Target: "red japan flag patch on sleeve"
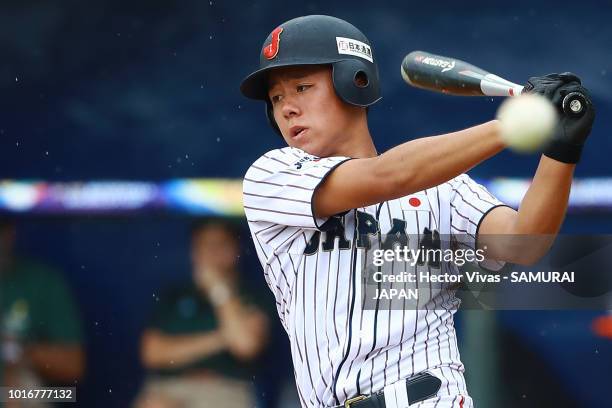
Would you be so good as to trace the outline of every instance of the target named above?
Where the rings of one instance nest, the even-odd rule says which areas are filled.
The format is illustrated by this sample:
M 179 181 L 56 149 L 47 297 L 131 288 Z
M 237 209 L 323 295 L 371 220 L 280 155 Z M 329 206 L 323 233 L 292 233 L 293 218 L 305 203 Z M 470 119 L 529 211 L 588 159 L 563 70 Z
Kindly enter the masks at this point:
M 427 197 L 423 194 L 418 193 L 414 194 L 401 198 L 400 201 L 402 210 L 407 211 L 421 210 L 426 211 L 430 209 L 427 202 Z

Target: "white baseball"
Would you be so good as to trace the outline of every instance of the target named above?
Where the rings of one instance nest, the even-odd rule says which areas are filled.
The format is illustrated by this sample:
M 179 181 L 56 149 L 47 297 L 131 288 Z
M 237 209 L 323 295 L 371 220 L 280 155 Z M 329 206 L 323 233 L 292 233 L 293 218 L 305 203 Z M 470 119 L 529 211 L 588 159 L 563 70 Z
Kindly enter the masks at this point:
M 497 118 L 501 123 L 501 136 L 511 150 L 523 153 L 533 152 L 541 148 L 552 136 L 558 120 L 556 110 L 549 100 L 542 96 L 537 94 L 524 94 L 519 96 L 506 99 L 500 106 L 497 112 Z

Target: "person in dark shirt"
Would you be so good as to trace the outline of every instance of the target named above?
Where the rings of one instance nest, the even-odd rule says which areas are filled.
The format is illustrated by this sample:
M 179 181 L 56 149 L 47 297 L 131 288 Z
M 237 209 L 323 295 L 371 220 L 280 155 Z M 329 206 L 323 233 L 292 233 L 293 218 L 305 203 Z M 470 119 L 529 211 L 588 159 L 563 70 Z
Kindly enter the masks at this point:
M 82 377 L 85 369 L 85 356 L 81 323 L 77 307 L 66 284 L 59 273 L 45 265 L 15 255 L 14 248 L 16 229 L 11 220 L 0 220 L 0 385 L 15 388 L 30 389 L 45 386 L 75 386 Z M 29 401 L 27 407 L 47 407 L 48 403 L 37 401 Z M 20 401 L 7 402 L 6 408 L 24 406 Z
M 178 407 L 253 407 L 254 397 L 250 380 L 250 364 L 259 354 L 268 339 L 268 319 L 251 301 L 249 294 L 241 284 L 237 267 L 239 252 L 239 243 L 236 231 L 227 223 L 216 219 L 197 226 L 193 231 L 191 248 L 192 282 L 186 285 L 166 290 L 156 302 L 152 318 L 142 337 L 141 350 L 142 361 L 149 374 L 145 387 L 136 403 L 137 407 L 157 408 Z

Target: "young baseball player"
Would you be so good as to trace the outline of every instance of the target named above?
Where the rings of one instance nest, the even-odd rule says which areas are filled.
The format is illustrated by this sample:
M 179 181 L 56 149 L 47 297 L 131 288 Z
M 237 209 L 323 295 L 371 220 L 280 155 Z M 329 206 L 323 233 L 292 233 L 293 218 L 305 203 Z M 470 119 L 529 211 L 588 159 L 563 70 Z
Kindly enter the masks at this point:
M 578 90 L 587 96 L 587 112 L 581 117 L 562 116 L 556 141 L 544 152 L 531 185 L 517 211 L 504 205 L 464 173 L 505 148 L 496 119 L 462 131 L 409 141 L 379 155 L 368 127 L 367 108 L 381 98 L 375 54 L 367 38 L 351 24 L 333 17 L 316 15 L 297 18 L 284 23 L 270 33 L 260 53 L 260 68 L 245 79 L 240 87 L 244 96 L 265 101 L 268 121 L 289 146 L 265 153 L 248 170 L 244 179 L 244 209 L 266 280 L 275 297 L 279 316 L 289 336 L 298 392 L 303 407 L 472 407 L 466 387 L 452 318 L 459 304 L 451 287 L 434 293 L 420 308 L 389 310 L 365 308 L 362 302 L 362 275 L 367 267 L 367 253 L 373 242 L 388 234 L 418 237 L 432 231 L 442 234 L 462 236 L 464 244 L 474 249 L 487 246 L 487 258 L 501 262 L 532 263 L 548 249 L 546 245 L 510 249 L 487 237 L 497 234 L 557 234 L 565 214 L 574 168 L 594 119 L 593 107 L 579 79 L 570 73 L 531 78 L 526 89 L 544 95 L 557 105 L 566 93 Z

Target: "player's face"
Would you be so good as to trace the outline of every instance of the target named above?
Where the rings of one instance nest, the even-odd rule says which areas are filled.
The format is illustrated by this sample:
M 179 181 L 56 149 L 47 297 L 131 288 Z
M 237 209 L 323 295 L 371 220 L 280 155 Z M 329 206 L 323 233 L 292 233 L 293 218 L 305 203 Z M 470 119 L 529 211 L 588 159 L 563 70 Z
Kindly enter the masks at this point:
M 269 90 L 268 95 L 272 104 L 274 117 L 285 140 L 289 146 L 296 147 L 316 156 L 325 157 L 334 155 L 342 144 L 348 143 L 347 139 L 358 115 L 363 114 L 363 108 L 357 108 L 342 101 L 336 94 L 332 80 L 331 66 L 296 66 L 273 70 L 269 77 Z

